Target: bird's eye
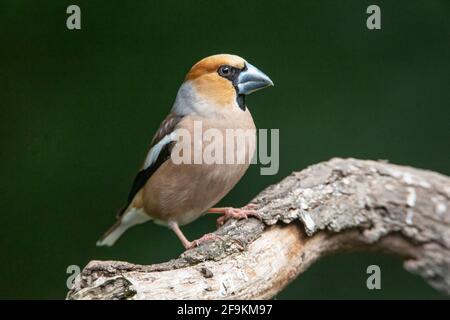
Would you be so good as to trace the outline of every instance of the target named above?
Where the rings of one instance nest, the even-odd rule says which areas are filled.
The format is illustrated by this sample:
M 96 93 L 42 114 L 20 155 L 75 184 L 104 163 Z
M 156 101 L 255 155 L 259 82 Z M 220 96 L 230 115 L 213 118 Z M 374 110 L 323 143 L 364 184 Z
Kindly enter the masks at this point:
M 218 70 L 219 75 L 225 77 L 226 77 L 232 74 L 233 70 L 231 66 L 226 65 L 222 65 L 224 66 L 221 66 Z

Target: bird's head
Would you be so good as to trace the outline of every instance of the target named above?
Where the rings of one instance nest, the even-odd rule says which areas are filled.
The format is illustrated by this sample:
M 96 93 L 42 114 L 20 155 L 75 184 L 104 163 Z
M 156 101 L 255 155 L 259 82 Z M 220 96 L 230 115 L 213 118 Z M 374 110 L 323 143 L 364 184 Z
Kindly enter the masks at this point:
M 203 59 L 196 63 L 187 74 L 185 81 L 178 94 L 177 100 L 182 99 L 185 105 L 190 103 L 185 99 L 189 99 L 198 105 L 190 107 L 196 109 L 203 108 L 207 108 L 207 105 L 217 108 L 229 108 L 238 107 L 245 111 L 245 96 L 249 94 L 269 86 L 273 86 L 272 80 L 260 70 L 239 56 L 227 54 L 218 54 Z

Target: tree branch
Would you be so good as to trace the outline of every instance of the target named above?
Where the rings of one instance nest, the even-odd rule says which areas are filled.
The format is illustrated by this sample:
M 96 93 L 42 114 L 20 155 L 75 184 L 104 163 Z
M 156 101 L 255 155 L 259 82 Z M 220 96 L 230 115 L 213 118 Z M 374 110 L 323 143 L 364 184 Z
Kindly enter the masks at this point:
M 213 240 L 184 253 L 178 258 L 165 263 L 145 266 L 115 261 L 91 261 L 76 279 L 73 287 L 68 294 L 67 299 L 264 299 L 273 297 L 314 262 L 324 256 L 338 251 L 357 250 L 375 250 L 388 251 L 403 258 L 405 269 L 420 275 L 432 286 L 450 295 L 450 178 L 434 172 L 380 162 L 336 158 L 329 161 L 314 165 L 300 172 L 295 172 L 277 184 L 271 186 L 258 195 L 252 202 L 258 206 L 262 221 L 252 219 L 237 221 L 229 221 L 215 232 L 223 240 Z

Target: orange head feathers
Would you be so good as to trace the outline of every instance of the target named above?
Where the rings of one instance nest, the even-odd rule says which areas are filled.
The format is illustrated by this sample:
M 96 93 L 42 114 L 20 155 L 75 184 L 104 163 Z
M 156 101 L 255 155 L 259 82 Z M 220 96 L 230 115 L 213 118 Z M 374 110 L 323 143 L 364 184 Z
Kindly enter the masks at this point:
M 205 58 L 196 63 L 191 69 L 186 76 L 186 80 L 193 80 L 206 75 L 210 74 L 217 75 L 217 72 L 220 66 L 224 66 L 227 65 L 237 69 L 241 70 L 245 67 L 246 61 L 242 58 L 238 56 L 234 55 L 226 54 L 217 54 Z
M 183 84 L 179 89 L 175 103 L 172 109 L 174 113 L 183 115 L 194 113 L 204 115 L 220 112 L 220 110 L 230 109 L 233 110 L 236 106 L 245 111 L 245 96 L 260 89 L 273 85 L 273 83 L 268 76 L 239 56 L 227 54 L 218 54 L 203 59 L 196 63 L 188 73 Z

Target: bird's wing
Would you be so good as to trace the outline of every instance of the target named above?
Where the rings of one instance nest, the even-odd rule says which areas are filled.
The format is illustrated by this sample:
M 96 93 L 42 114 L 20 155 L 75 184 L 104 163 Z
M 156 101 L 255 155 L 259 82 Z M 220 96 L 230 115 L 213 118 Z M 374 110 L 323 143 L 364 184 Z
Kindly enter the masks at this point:
M 169 159 L 175 138 L 174 130 L 183 117 L 182 116 L 171 112 L 161 124 L 152 140 L 150 149 L 145 160 L 143 168 L 139 171 L 134 180 L 128 196 L 128 201 L 126 206 L 119 212 L 118 217 L 120 217 L 133 200 L 135 196 L 157 169 L 168 159 Z

